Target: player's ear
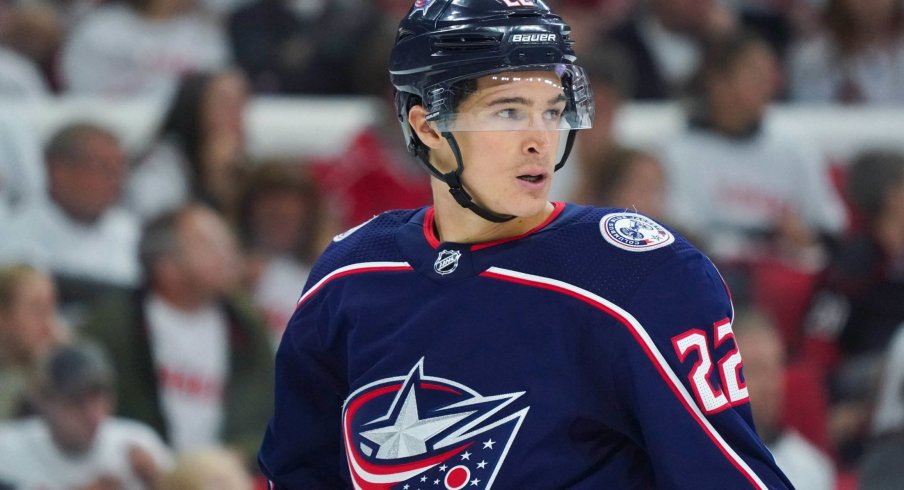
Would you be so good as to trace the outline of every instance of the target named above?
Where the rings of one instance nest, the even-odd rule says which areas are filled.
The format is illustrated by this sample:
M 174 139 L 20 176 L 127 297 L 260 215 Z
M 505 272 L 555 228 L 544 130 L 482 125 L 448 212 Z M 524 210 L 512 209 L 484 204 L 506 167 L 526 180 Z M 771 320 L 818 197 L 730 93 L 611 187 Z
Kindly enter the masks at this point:
M 428 147 L 435 150 L 440 148 L 444 145 L 445 140 L 428 122 L 426 118 L 427 113 L 423 106 L 419 105 L 413 105 L 409 111 L 408 116 L 408 120 L 413 130 L 420 140 Z

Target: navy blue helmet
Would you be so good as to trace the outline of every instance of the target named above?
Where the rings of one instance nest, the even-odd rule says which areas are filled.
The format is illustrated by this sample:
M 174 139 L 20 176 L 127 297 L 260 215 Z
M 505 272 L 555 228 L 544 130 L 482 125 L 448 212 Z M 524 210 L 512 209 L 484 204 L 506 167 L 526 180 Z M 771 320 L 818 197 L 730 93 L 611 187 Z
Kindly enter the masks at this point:
M 452 132 L 458 130 L 498 130 L 498 128 L 464 128 L 455 126 L 457 105 L 465 95 L 465 82 L 496 73 L 526 71 L 555 73 L 559 78 L 566 101 L 566 107 L 555 129 L 569 131 L 564 150 L 556 169 L 561 168 L 569 153 L 577 129 L 590 127 L 593 114 L 592 94 L 584 70 L 577 66 L 569 26 L 541 0 L 417 0 L 405 18 L 401 21 L 390 61 L 390 77 L 395 90 L 395 106 L 408 149 L 422 161 L 435 176 L 446 181 L 460 204 L 493 221 L 501 221 L 501 217 L 475 208 L 461 186 L 462 163 Z M 427 110 L 427 120 L 448 139 L 459 161 L 459 169 L 444 175 L 429 162 L 426 149 L 408 124 L 408 111 L 415 105 L 421 105 Z

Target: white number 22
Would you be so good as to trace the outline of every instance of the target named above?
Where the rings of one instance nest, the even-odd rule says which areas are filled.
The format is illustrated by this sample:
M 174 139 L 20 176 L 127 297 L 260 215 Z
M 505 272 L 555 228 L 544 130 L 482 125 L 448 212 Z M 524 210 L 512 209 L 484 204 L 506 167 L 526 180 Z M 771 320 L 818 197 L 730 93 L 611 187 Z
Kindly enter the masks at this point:
M 534 0 L 503 0 L 505 4 L 509 7 L 524 7 L 535 6 Z
M 710 381 L 713 368 L 711 352 L 708 346 L 706 333 L 699 329 L 692 329 L 673 338 L 672 343 L 683 364 L 690 353 L 696 351 L 699 358 L 690 371 L 689 380 L 699 403 L 706 414 L 716 413 L 728 407 L 746 403 L 749 398 L 746 384 L 738 380 L 742 361 L 737 345 L 717 362 L 722 388 L 714 387 Z M 715 345 L 716 349 L 725 341 L 730 339 L 734 341 L 730 320 L 726 318 L 714 324 Z

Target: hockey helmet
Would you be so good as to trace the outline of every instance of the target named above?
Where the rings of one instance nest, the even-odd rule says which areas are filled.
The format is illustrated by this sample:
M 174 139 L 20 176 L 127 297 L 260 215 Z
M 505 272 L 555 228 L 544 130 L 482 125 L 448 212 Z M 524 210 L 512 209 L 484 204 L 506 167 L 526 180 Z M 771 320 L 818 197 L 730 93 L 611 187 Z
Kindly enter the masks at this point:
M 408 150 L 419 158 L 435 176 L 447 182 L 460 204 L 493 221 L 501 221 L 501 216 L 483 212 L 472 204 L 460 181 L 462 162 L 452 131 L 502 131 L 537 128 L 517 125 L 471 124 L 456 112 L 460 102 L 476 88 L 477 79 L 495 76 L 498 80 L 555 84 L 562 92 L 562 106 L 542 129 L 569 131 L 556 169 L 561 168 L 568 156 L 577 130 L 590 127 L 593 116 L 593 98 L 584 69 L 577 66 L 569 26 L 541 0 L 416 0 L 407 16 L 401 21 L 390 60 L 390 78 L 395 90 L 395 106 Z M 427 149 L 410 127 L 407 113 L 415 105 L 422 105 L 427 113 L 427 121 L 448 139 L 458 160 L 458 170 L 443 174 L 429 162 Z
M 593 100 L 584 70 L 574 64 L 575 59 L 569 27 L 540 0 L 417 0 L 406 18 L 401 22 L 390 62 L 391 81 L 396 90 L 396 108 L 409 148 L 418 143 L 408 124 L 407 111 L 415 104 L 422 104 L 428 112 L 428 120 L 440 131 L 498 130 L 517 129 L 486 126 L 466 125 L 455 113 L 458 103 L 466 96 L 469 85 L 460 82 L 503 72 L 542 71 L 553 73 L 559 77 L 567 100 L 564 112 L 556 119 L 557 125 L 554 129 L 567 130 L 589 128 L 592 119 Z

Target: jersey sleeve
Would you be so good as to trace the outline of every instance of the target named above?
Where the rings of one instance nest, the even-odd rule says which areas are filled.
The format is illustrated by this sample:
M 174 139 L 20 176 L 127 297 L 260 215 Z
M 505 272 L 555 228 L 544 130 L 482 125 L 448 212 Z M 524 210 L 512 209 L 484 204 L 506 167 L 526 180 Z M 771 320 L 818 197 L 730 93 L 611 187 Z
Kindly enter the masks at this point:
M 650 458 L 657 487 L 675 489 L 730 488 L 780 489 L 793 488 L 755 432 L 742 369 L 742 361 L 731 330 L 732 306 L 722 278 L 708 259 L 691 247 L 677 247 L 676 255 L 666 261 L 645 279 L 634 292 L 620 320 L 630 334 L 627 347 L 622 350 L 620 371 L 627 376 L 619 382 L 619 393 L 635 418 L 634 432 Z
M 276 354 L 275 404 L 273 416 L 267 428 L 258 457 L 259 467 L 269 480 L 273 489 L 306 489 L 319 490 L 347 488 L 347 484 L 341 480 L 342 453 L 340 434 L 340 418 L 346 379 L 341 367 L 345 365 L 341 344 L 334 327 L 337 321 L 330 308 L 328 293 L 322 292 L 302 302 L 291 319 Z

